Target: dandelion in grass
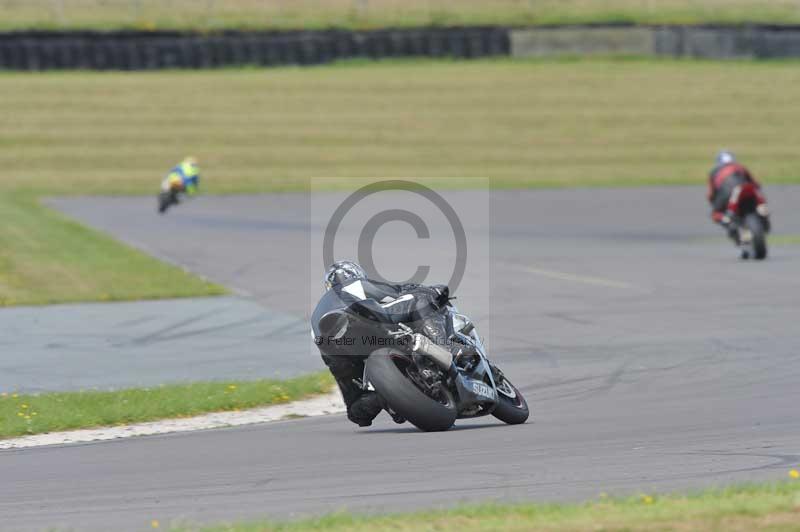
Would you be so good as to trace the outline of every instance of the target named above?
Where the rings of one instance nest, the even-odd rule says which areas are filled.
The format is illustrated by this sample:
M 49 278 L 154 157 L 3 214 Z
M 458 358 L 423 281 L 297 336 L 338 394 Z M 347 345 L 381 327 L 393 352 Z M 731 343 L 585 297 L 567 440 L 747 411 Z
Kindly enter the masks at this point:
M 800 471 L 796 470 L 797 469 L 793 469 L 789 471 L 789 476 L 794 479 L 800 479 Z
M 645 505 L 653 504 L 654 500 L 655 499 L 651 496 L 645 494 L 641 496 L 641 500 Z

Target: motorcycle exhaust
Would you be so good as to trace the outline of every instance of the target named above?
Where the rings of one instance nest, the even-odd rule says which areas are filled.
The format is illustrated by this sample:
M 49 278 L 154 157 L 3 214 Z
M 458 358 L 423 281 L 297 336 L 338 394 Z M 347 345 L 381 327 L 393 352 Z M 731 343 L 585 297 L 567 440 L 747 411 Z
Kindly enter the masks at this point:
M 419 333 L 414 333 L 413 339 L 412 351 L 416 354 L 420 354 L 432 358 L 442 369 L 449 370 L 451 367 L 453 359 L 451 352 L 447 349 L 438 345 L 426 336 Z

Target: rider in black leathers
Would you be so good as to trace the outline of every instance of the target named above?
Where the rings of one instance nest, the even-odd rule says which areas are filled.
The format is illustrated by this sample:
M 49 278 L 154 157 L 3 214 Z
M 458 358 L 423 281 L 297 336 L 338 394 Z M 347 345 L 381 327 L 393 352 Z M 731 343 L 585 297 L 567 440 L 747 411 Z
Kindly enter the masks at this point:
M 329 267 L 325 276 L 325 287 L 344 302 L 357 307 L 362 304 L 374 315 L 377 310 L 382 321 L 395 324 L 402 322 L 440 345 L 448 345 L 446 318 L 442 311 L 449 299 L 449 288 L 444 285 L 392 284 L 369 280 L 361 267 L 352 261 L 339 261 Z M 329 337 L 316 337 L 315 341 L 323 360 L 335 378 L 346 404 L 348 419 L 362 427 L 369 426 L 384 407 L 383 401 L 374 391 L 364 391 L 360 385 L 364 370 L 364 361 L 368 352 L 345 342 L 338 342 Z M 402 418 L 393 414 L 394 421 L 403 422 Z

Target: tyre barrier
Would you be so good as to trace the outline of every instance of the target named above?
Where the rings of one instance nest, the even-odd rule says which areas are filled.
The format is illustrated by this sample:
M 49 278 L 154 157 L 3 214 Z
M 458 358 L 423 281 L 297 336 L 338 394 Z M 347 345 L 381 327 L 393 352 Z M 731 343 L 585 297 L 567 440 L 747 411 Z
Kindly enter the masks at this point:
M 786 26 L 704 27 L 663 27 L 654 29 L 654 50 L 656 55 L 680 57 L 739 59 L 770 59 L 800 57 L 800 27 Z
M 237 66 L 315 65 L 348 58 L 450 57 L 463 59 L 502 55 L 547 57 L 562 55 L 620 54 L 627 55 L 734 59 L 741 58 L 762 59 L 800 57 L 800 26 L 673 26 L 589 25 L 581 26 L 526 28 L 484 27 L 444 28 L 436 27 L 366 31 L 323 30 L 318 31 L 193 33 L 179 32 L 16 32 L 0 33 L 0 70 L 40 70 L 65 69 L 110 70 L 203 69 Z
M 778 26 L 756 25 L 732 26 L 659 26 L 614 25 L 531 28 L 510 29 L 511 51 L 512 56 L 550 57 L 562 55 L 618 55 L 723 59 L 766 59 L 800 57 L 800 26 Z
M 0 69 L 15 70 L 85 69 L 92 70 L 143 70 L 187 68 L 194 69 L 238 66 L 315 65 L 348 58 L 437 57 L 472 58 L 510 54 L 509 29 L 497 27 L 471 27 L 467 28 L 429 28 L 363 31 L 229 32 L 210 34 L 167 32 L 22 32 L 0 33 Z

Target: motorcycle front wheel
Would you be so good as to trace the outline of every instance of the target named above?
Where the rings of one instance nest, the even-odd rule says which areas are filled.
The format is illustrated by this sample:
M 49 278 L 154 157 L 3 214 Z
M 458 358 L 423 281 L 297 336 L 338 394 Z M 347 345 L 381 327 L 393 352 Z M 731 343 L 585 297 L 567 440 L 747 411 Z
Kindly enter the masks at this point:
M 386 402 L 392 410 L 423 431 L 443 431 L 449 429 L 455 422 L 457 415 L 457 407 L 452 393 L 443 385 L 434 390 L 423 391 L 411 378 L 416 367 L 407 356 L 390 349 L 385 348 L 374 351 L 365 362 L 365 375 L 376 391 Z
M 498 403 L 491 415 L 508 424 L 521 424 L 526 422 L 529 416 L 529 408 L 525 399 L 519 390 L 502 374 L 496 381 L 496 387 L 498 394 Z

